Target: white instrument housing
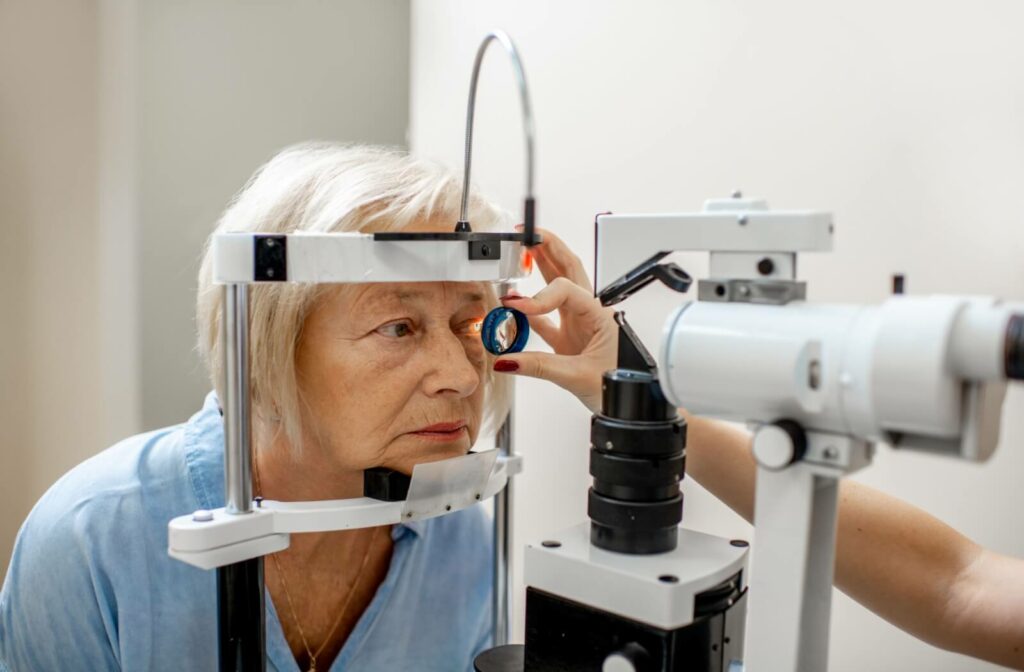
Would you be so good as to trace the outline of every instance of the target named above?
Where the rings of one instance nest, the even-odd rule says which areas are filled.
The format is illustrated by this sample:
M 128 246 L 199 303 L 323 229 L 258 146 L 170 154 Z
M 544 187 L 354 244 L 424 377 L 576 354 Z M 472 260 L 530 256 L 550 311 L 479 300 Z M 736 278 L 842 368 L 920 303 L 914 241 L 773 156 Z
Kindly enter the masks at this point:
M 694 301 L 683 305 L 667 319 L 658 360 L 662 386 L 669 401 L 699 414 L 752 423 L 768 423 L 783 419 L 795 420 L 807 429 L 841 434 L 913 448 L 956 454 L 971 460 L 987 460 L 998 444 L 1000 412 L 1005 391 L 1003 364 L 1006 328 L 1013 312 L 990 298 L 895 296 L 878 306 L 824 305 L 799 302 L 778 306 Z
M 746 569 L 749 547 L 745 544 L 734 544 L 728 539 L 678 527 L 679 543 L 673 551 L 649 555 L 629 555 L 607 551 L 592 545 L 590 539 L 590 522 L 585 522 L 551 535 L 558 545 L 547 542 L 526 545 L 523 580 L 531 587 L 632 620 L 668 630 L 684 627 L 694 622 L 694 608 L 696 596 Z M 658 579 L 664 575 L 672 575 L 674 581 L 668 584 Z M 745 578 L 741 575 L 741 588 L 746 589 Z
M 771 212 L 763 201 L 742 198 L 737 191 L 733 198 L 708 201 L 700 214 L 600 215 L 595 221 L 597 287 L 602 287 L 659 251 L 708 250 L 710 277 L 698 283 L 699 302 L 684 303 L 667 318 L 657 360 L 660 384 L 669 401 L 696 414 L 749 423 L 755 432 L 751 450 L 758 461 L 753 569 L 744 669 L 753 672 L 819 672 L 827 667 L 839 484 L 841 477 L 870 465 L 875 442 L 943 453 L 975 461 L 987 459 L 996 448 L 1007 376 L 1020 379 L 1024 361 L 1021 306 L 1006 306 L 991 298 L 896 296 L 878 306 L 806 304 L 806 284 L 797 280 L 797 253 L 830 251 L 834 227 L 829 213 L 805 211 Z
M 778 267 L 777 276 L 795 274 L 796 252 L 826 252 L 832 249 L 834 229 L 832 215 L 826 212 L 797 210 L 770 210 L 766 201 L 759 199 L 728 198 L 707 200 L 701 212 L 660 214 L 602 214 L 595 219 L 595 233 L 598 252 L 596 259 L 595 286 L 601 289 L 657 251 L 711 251 L 712 277 L 760 277 L 755 269 L 757 261 L 768 255 Z

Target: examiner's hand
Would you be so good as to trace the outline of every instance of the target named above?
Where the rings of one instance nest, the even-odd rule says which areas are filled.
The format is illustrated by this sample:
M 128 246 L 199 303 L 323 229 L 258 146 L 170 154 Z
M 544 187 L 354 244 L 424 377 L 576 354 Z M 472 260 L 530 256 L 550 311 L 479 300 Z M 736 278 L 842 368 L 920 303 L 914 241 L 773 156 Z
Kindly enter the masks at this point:
M 533 297 L 507 296 L 501 299 L 504 306 L 517 309 L 528 316 L 531 328 L 551 346 L 555 353 L 526 352 L 503 356 L 495 362 L 494 371 L 519 374 L 549 380 L 574 394 L 594 413 L 601 408 L 601 379 L 604 372 L 615 367 L 617 358 L 618 329 L 611 309 L 604 308 L 594 296 L 592 288 L 581 261 L 558 237 L 546 230 L 540 230 L 545 242 L 529 249 L 548 285 Z M 559 316 L 558 324 L 545 315 L 556 310 Z

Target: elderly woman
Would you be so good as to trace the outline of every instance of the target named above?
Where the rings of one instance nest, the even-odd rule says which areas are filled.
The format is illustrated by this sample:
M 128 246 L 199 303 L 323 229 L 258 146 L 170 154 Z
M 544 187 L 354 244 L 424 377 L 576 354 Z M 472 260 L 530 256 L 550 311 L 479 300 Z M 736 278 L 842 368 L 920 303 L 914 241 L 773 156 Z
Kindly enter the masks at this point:
M 599 410 L 601 373 L 615 365 L 618 332 L 609 312 L 594 299 L 583 265 L 557 238 L 546 232 L 545 242 L 531 251 L 549 285 L 534 297 L 504 296 L 501 301 L 530 315 L 531 325 L 552 347 L 555 353 L 526 352 L 491 361 L 482 348 L 476 325 L 495 302 L 486 284 L 422 283 L 328 287 L 260 286 L 252 294 L 252 382 L 257 494 L 282 501 L 359 497 L 362 470 L 379 465 L 409 472 L 416 463 L 464 454 L 478 437 L 486 411 L 500 416 L 502 396 L 493 372 L 544 378 L 563 386 L 594 411 Z M 214 576 L 166 557 L 166 523 L 174 515 L 223 505 L 222 422 L 213 393 L 201 411 L 185 424 L 128 439 L 72 470 L 45 495 L 22 528 L 0 600 L 0 670 L 213 669 L 216 660 Z M 471 660 L 489 641 L 490 540 L 478 507 L 429 521 L 376 529 L 293 536 L 291 546 L 266 562 L 268 659 L 271 669 L 472 670 Z M 937 646 L 1024 669 L 1024 562 L 985 550 L 922 511 L 851 481 L 843 484 L 837 543 L 836 585 L 884 617 Z M 218 231 L 448 230 L 457 216 L 458 181 L 438 167 L 391 151 L 311 145 L 286 151 L 264 167 L 225 213 Z M 752 518 L 755 469 L 746 432 L 689 415 L 688 472 L 746 518 Z M 219 294 L 211 287 L 209 263 L 203 263 L 199 297 L 200 344 L 214 381 L 220 380 L 221 357 L 216 339 Z M 474 225 L 508 226 L 507 216 L 475 197 L 471 205 Z
M 479 336 L 479 323 L 498 300 L 488 284 L 428 282 L 321 286 L 278 284 L 255 287 L 251 296 L 251 365 L 255 490 L 259 496 L 280 500 L 321 500 L 362 496 L 362 471 L 378 465 L 409 473 L 416 463 L 463 455 L 472 447 L 489 415 L 500 421 L 503 393 Z M 167 557 L 167 522 L 194 509 L 223 507 L 223 433 L 217 393 L 211 393 L 200 411 L 183 424 L 127 439 L 73 469 L 43 496 L 20 532 L 0 601 L 0 670 L 210 670 L 217 663 L 215 575 Z M 268 667 L 272 669 L 471 670 L 474 655 L 488 644 L 490 632 L 490 534 L 479 506 L 449 516 L 385 528 L 293 535 L 289 548 L 266 561 Z M 310 145 L 285 150 L 262 168 L 223 214 L 216 231 L 315 232 L 451 229 L 459 214 L 460 183 L 454 175 L 434 164 L 381 148 Z M 200 270 L 197 317 L 200 349 L 216 386 L 224 364 L 217 333 L 221 293 L 213 284 L 209 253 Z M 474 195 L 470 215 L 477 228 L 513 227 L 507 215 Z

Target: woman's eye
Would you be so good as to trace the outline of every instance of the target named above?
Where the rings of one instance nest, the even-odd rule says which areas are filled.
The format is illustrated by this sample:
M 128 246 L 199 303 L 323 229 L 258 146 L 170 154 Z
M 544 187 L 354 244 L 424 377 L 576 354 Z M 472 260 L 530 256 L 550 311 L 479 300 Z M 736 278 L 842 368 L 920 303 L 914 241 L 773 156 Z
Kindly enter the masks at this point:
M 390 338 L 400 338 L 412 335 L 413 331 L 412 325 L 407 322 L 403 321 L 386 324 L 376 329 L 377 333 Z
M 478 336 L 481 334 L 483 321 L 482 319 L 475 319 L 462 323 L 456 330 L 458 334 L 470 336 Z

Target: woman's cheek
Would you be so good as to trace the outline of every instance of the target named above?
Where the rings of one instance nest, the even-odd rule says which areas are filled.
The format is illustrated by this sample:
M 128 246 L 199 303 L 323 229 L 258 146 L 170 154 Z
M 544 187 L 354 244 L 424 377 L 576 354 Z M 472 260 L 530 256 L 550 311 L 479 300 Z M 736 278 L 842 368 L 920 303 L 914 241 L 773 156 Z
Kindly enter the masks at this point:
M 374 371 L 383 371 L 402 363 L 407 362 L 418 352 L 412 338 L 401 338 L 393 339 L 381 338 L 377 343 L 372 344 L 372 347 L 366 348 L 363 354 L 365 364 Z
M 487 359 L 487 353 L 483 345 L 481 338 L 478 336 L 467 336 L 463 338 L 463 343 L 467 358 L 474 365 L 482 369 Z

